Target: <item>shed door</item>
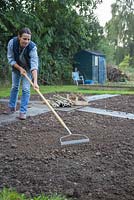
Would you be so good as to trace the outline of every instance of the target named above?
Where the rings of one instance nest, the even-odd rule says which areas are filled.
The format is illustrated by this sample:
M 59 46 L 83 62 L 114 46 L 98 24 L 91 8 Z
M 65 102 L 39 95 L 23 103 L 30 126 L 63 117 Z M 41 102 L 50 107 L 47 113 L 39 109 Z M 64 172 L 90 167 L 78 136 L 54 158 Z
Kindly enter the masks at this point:
M 98 56 L 94 56 L 93 54 L 92 59 L 92 71 L 93 77 L 92 78 L 95 83 L 98 83 L 99 79 L 99 57 Z
M 106 78 L 106 71 L 105 62 L 105 58 L 103 57 L 99 57 L 99 83 L 103 84 L 105 82 Z

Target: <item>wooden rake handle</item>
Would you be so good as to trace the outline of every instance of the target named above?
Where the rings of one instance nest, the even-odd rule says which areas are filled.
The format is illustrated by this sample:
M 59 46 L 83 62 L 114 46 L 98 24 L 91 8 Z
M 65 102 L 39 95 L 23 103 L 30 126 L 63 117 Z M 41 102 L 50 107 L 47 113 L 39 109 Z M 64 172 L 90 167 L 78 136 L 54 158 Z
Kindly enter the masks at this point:
M 34 88 L 38 94 L 39 94 L 42 99 L 45 103 L 50 109 L 56 117 L 63 127 L 67 130 L 70 135 L 73 134 L 71 132 L 62 119 L 53 108 L 47 100 L 42 94 L 39 89 Z M 30 83 L 33 87 L 35 86 L 34 85 L 30 78 L 28 77 L 26 73 L 25 73 L 22 75 L 26 77 L 26 78 Z

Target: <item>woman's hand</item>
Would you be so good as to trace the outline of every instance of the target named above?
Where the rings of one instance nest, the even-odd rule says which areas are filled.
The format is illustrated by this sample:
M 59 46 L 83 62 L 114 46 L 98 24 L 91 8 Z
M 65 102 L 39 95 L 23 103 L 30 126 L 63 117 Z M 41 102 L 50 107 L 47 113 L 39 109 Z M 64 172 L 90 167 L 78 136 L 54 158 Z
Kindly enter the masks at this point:
M 36 89 L 34 90 L 39 89 L 39 84 L 38 86 L 37 82 L 34 81 L 33 84 L 33 88 Z
M 21 76 L 22 75 L 25 75 L 27 73 L 26 70 L 16 63 L 15 65 L 14 63 L 14 67 L 19 71 L 20 71 Z
M 37 82 L 37 70 L 32 70 L 33 82 L 33 87 L 35 90 L 40 88 L 39 87 L 39 86 Z
M 20 67 L 19 72 L 20 70 L 21 75 L 23 75 L 27 74 L 26 70 L 24 68 Z

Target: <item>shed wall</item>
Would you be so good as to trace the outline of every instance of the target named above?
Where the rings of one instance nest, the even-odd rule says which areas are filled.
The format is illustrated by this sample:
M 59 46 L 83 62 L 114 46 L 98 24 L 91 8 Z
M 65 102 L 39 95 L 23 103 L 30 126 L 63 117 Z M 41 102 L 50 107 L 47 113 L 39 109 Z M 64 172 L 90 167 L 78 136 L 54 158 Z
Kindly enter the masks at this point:
M 74 55 L 74 59 L 76 64 L 75 65 L 78 69 L 81 75 L 83 75 L 85 81 L 86 80 L 92 80 L 96 83 L 100 83 L 103 84 L 106 80 L 106 67 L 105 56 L 101 54 L 95 54 L 89 51 L 83 50 Z

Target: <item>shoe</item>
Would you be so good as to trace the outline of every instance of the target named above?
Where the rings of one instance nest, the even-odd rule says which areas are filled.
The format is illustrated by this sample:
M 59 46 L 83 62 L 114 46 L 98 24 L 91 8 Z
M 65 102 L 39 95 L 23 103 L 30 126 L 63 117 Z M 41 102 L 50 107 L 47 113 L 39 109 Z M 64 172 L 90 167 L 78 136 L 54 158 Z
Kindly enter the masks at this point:
M 16 108 L 12 107 L 8 107 L 7 110 L 4 111 L 3 114 L 7 114 L 8 115 L 12 114 L 16 112 Z
M 18 119 L 19 118 L 21 120 L 25 120 L 26 118 L 26 114 L 24 113 L 19 113 Z

